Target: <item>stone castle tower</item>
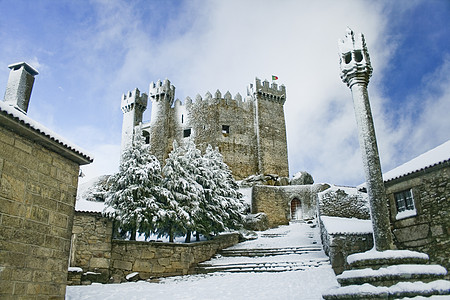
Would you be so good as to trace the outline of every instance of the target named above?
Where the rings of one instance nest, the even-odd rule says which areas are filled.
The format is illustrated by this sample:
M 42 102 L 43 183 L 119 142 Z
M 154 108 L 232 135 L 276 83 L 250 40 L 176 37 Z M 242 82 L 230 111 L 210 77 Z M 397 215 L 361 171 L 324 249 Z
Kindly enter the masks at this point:
M 152 110 L 150 123 L 142 124 L 143 133 L 151 147 L 152 152 L 162 163 L 169 154 L 175 139 L 181 146 L 186 139 L 191 138 L 200 150 L 204 151 L 208 144 L 218 148 L 224 159 L 232 171 L 235 179 L 242 179 L 254 174 L 276 174 L 283 177 L 289 177 L 284 106 L 286 98 L 285 86 L 278 87 L 276 83 L 270 83 L 256 78 L 254 83 L 249 85 L 247 89 L 247 95 L 244 99 L 238 92 L 233 99 L 229 91 L 222 95 L 218 89 L 213 95 L 208 92 L 203 98 L 197 94 L 195 101 L 187 97 L 183 105 L 179 99 L 175 100 L 175 87 L 167 80 L 150 83 L 149 96 L 142 94 L 137 89 L 122 97 L 122 109 L 124 113 L 122 132 L 122 151 L 133 139 L 133 128 L 142 122 L 142 115 L 147 105 L 147 97 L 151 100 Z

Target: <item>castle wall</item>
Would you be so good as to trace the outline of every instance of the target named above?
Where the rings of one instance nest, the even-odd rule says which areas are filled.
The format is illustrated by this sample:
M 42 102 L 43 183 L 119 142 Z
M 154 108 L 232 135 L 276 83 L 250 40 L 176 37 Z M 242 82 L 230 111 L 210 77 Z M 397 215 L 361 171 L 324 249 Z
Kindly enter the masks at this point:
M 64 299 L 75 200 L 78 180 L 79 164 L 68 159 L 55 152 L 51 151 L 28 138 L 0 126 L 0 299 Z
M 167 79 L 163 82 L 151 83 L 149 95 L 152 102 L 152 112 L 150 124 L 144 125 L 144 131 L 149 131 L 151 150 L 163 165 L 172 148 L 174 139 L 181 145 L 188 139 L 193 139 L 198 148 L 203 152 L 209 144 L 214 147 L 218 147 L 225 161 L 232 171 L 235 179 L 239 180 L 254 174 L 277 174 L 283 177 L 289 177 L 288 165 L 286 131 L 284 114 L 285 90 L 284 86 L 270 85 L 266 80 L 262 86 L 260 80 L 256 78 L 256 85 L 243 101 L 242 96 L 238 94 L 233 98 L 228 91 L 224 96 L 217 90 L 213 96 L 208 92 L 203 98 L 198 94 L 194 102 L 188 97 L 183 105 L 180 100 L 174 101 L 175 88 Z
M 257 185 L 253 187 L 252 194 L 252 214 L 263 212 L 267 215 L 270 227 L 274 227 L 280 225 L 288 225 L 291 218 L 291 201 L 296 198 L 301 202 L 301 210 L 302 219 L 305 220 L 314 218 L 316 214 L 316 206 L 317 194 L 329 187 L 327 184 L 315 184 L 311 185 L 281 186 L 275 186 Z

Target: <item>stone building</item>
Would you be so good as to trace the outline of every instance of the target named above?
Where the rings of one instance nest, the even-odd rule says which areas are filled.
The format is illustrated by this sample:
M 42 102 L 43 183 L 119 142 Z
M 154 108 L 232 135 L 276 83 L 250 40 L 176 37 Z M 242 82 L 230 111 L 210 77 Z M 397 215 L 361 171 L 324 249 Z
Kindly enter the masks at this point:
M 167 79 L 162 82 L 151 83 L 149 94 L 141 93 L 137 89 L 122 96 L 121 108 L 124 114 L 122 132 L 122 151 L 132 140 L 134 127 L 141 123 L 143 113 L 147 107 L 148 97 L 152 102 L 151 122 L 142 125 L 143 133 L 151 147 L 152 152 L 162 163 L 171 150 L 174 139 L 181 145 L 186 138 L 192 138 L 199 149 L 204 151 L 208 144 L 218 148 L 237 180 L 242 179 L 254 174 L 276 174 L 282 177 L 289 177 L 284 106 L 286 98 L 286 91 L 284 86 L 256 79 L 254 84 L 250 84 L 247 89 L 247 95 L 244 99 L 239 93 L 233 98 L 229 91 L 223 95 L 217 90 L 213 95 L 208 92 L 203 98 L 198 94 L 194 102 L 188 96 L 183 104 L 179 99 L 175 100 L 175 88 Z
M 0 299 L 64 299 L 65 292 L 72 226 L 79 171 L 79 166 L 93 162 L 91 157 L 48 129 L 26 116 L 35 74 L 39 73 L 26 63 L 19 63 L 8 66 L 11 70 L 5 95 L 5 101 L 0 101 Z
M 429 254 L 431 262 L 443 265 L 448 271 L 450 267 L 450 190 L 450 140 L 443 144 L 384 174 L 384 179 L 388 201 L 390 219 L 394 242 L 398 249 L 406 249 L 419 251 Z

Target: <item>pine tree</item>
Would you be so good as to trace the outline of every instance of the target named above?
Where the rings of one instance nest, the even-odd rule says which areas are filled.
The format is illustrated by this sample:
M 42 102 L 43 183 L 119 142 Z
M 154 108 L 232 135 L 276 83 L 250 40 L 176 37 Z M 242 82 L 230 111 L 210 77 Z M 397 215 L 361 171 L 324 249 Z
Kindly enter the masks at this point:
M 111 176 L 108 181 L 109 189 L 106 200 L 107 206 L 113 207 L 113 213 L 109 213 L 118 221 L 122 230 L 130 232 L 132 241 L 136 238 L 136 231 L 144 233 L 148 236 L 154 229 L 159 220 L 164 213 L 161 209 L 161 204 L 166 200 L 167 194 L 161 186 L 162 177 L 160 164 L 156 157 L 150 154 L 148 147 L 145 143 L 141 129 L 138 127 L 135 131 L 133 142 L 123 153 L 119 168 L 119 172 Z
M 199 219 L 200 208 L 200 204 L 203 200 L 204 195 L 202 186 L 196 182 L 195 177 L 199 172 L 195 162 L 197 158 L 201 157 L 200 151 L 196 149 L 192 141 L 187 142 L 185 147 L 179 147 L 176 141 L 174 141 L 173 150 L 170 154 L 162 171 L 164 178 L 163 185 L 171 193 L 173 201 L 170 208 L 165 209 L 173 213 L 161 224 L 161 229 L 164 229 L 172 239 L 172 235 L 186 235 L 186 241 L 189 242 L 191 234 L 195 229 Z
M 223 157 L 217 149 L 213 149 L 209 144 L 203 157 L 207 163 L 207 167 L 212 174 L 213 183 L 211 185 L 212 189 L 211 202 L 206 207 L 212 228 L 211 227 L 212 232 L 217 233 L 226 230 L 237 229 L 241 227 L 243 222 L 243 215 L 246 209 L 244 202 L 242 199 L 242 195 L 238 190 L 238 186 L 232 176 L 232 172 L 223 160 Z

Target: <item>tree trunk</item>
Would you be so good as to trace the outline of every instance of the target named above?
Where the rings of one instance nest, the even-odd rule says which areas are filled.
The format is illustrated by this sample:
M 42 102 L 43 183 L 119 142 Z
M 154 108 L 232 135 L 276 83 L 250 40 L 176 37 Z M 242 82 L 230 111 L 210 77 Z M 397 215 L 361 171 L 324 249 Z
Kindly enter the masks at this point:
M 196 232 L 196 240 L 197 242 L 200 241 L 200 233 L 198 232 Z
M 188 231 L 186 234 L 185 243 L 190 243 L 191 239 L 191 231 Z
M 136 239 L 136 228 L 133 228 L 130 232 L 130 240 L 135 241 Z

